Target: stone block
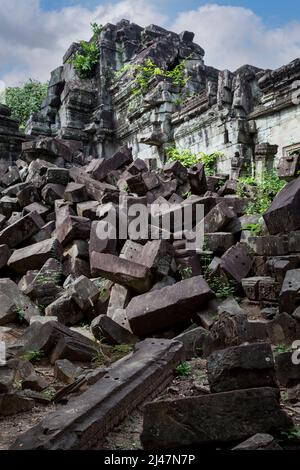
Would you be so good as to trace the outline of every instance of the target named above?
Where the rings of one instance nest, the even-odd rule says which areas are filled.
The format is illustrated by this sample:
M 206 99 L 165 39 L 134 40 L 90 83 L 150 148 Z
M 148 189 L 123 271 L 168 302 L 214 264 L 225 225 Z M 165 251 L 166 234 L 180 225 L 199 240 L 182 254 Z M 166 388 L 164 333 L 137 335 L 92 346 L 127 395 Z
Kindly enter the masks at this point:
M 218 447 L 222 444 L 230 443 L 251 437 L 257 433 L 272 433 L 288 429 L 292 426 L 292 420 L 280 407 L 280 395 L 279 390 L 267 387 L 247 390 L 241 390 L 174 400 L 151 402 L 144 407 L 144 421 L 141 441 L 145 450 L 196 447 L 203 445 L 213 444 Z
M 9 226 L 0 232 L 0 245 L 7 245 L 11 248 L 14 248 L 27 240 L 38 232 L 45 224 L 43 220 L 36 212 L 33 212 L 23 217 L 13 224 Z
M 90 259 L 92 274 L 95 277 L 101 276 L 114 282 L 125 286 L 137 292 L 143 293 L 149 290 L 151 286 L 151 279 L 150 270 L 146 267 L 138 263 L 126 260 L 113 255 L 93 252 Z
M 46 240 L 27 247 L 15 250 L 13 254 L 8 261 L 8 266 L 15 271 L 20 274 L 26 274 L 27 271 L 32 270 L 38 270 L 42 268 L 42 267 L 49 258 L 62 259 L 62 248 L 60 242 L 55 238 L 50 239 Z
M 229 348 L 225 350 L 217 351 L 208 357 L 207 363 L 208 379 L 210 387 L 212 393 L 224 392 L 234 390 L 255 388 L 264 387 L 277 387 L 272 350 L 270 344 L 266 343 L 254 343 L 256 344 L 245 345 Z
M 133 298 L 129 304 L 126 310 L 129 322 L 133 332 L 138 336 L 143 337 L 163 329 L 177 324 L 189 319 L 200 310 L 205 307 L 205 304 L 215 296 L 202 276 L 198 276 L 180 282 L 174 285 Z
M 158 394 L 172 379 L 174 369 L 183 359 L 182 346 L 179 342 L 159 339 L 149 339 L 137 345 L 134 352 L 119 362 L 112 365 L 105 375 L 78 397 L 72 398 L 65 407 L 57 412 L 49 414 L 37 425 L 18 438 L 12 448 L 25 450 L 42 449 L 63 450 L 96 448 L 102 442 L 105 435 L 142 403 L 154 394 Z M 44 430 L 52 428 L 51 435 Z
M 95 338 L 99 340 L 104 338 L 109 344 L 115 345 L 130 344 L 135 344 L 140 340 L 119 324 L 113 321 L 109 316 L 105 315 L 101 315 L 94 319 L 91 324 L 91 330 Z
M 241 283 L 242 279 L 246 277 L 249 273 L 252 267 L 253 263 L 253 258 L 250 254 L 248 250 L 247 245 L 242 243 L 238 243 L 232 247 L 222 256 L 220 266 L 221 270 L 230 278 L 234 280 L 238 283 Z
M 288 233 L 300 229 L 300 215 L 298 209 L 300 202 L 300 179 L 299 177 L 287 184 L 276 196 L 268 210 L 264 215 L 264 219 L 270 234 L 275 235 L 281 233 Z

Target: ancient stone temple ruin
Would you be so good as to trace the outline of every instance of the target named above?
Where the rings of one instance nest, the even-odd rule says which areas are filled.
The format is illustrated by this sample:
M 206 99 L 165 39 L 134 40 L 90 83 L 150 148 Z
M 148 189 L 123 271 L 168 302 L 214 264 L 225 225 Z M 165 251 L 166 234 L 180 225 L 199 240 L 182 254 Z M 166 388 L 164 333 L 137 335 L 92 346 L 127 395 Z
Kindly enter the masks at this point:
M 246 65 L 234 72 L 220 71 L 204 64 L 204 50 L 193 42 L 193 33 L 176 34 L 153 25 L 143 29 L 124 20 L 116 25 L 107 24 L 95 38 L 101 55 L 89 78 L 79 78 L 72 59 L 81 46 L 73 43 L 63 58 L 63 65 L 52 72 L 47 96 L 40 111 L 31 116 L 23 133 L 7 107 L 0 104 L 0 449 L 35 450 L 155 449 L 220 450 L 300 448 L 299 414 L 300 394 L 300 162 L 298 85 L 300 59 L 273 72 Z M 204 160 L 193 162 L 168 161 L 168 147 L 219 155 L 213 172 Z M 136 72 L 146 66 L 157 70 L 144 81 L 137 81 Z M 203 243 L 192 250 L 187 242 L 203 230 Z M 140 228 L 134 239 L 124 221 Z M 278 168 L 278 176 L 264 170 Z M 190 225 L 186 227 L 184 214 L 188 213 Z M 116 230 L 126 226 L 125 236 Z M 134 216 L 143 213 L 142 222 Z
M 245 166 L 257 161 L 257 170 L 272 166 L 274 159 L 288 158 L 300 145 L 297 140 L 300 129 L 300 107 L 297 98 L 297 87 L 300 74 L 300 59 L 296 60 L 288 65 L 273 71 L 259 69 L 251 65 L 244 65 L 234 72 L 227 70 L 219 70 L 204 63 L 204 50 L 193 42 L 194 34 L 186 31 L 179 35 L 154 25 L 144 28 L 124 20 L 115 25 L 107 24 L 97 40 L 100 52 L 100 60 L 91 79 L 79 80 L 69 60 L 80 47 L 77 43 L 72 44 L 63 58 L 63 65 L 52 72 L 47 97 L 40 112 L 32 116 L 26 128 L 26 133 L 33 138 L 40 136 L 60 139 L 73 150 L 82 151 L 85 155 L 108 158 L 124 145 L 132 146 L 134 157 L 143 158 L 153 166 L 161 167 L 165 160 L 165 149 L 170 146 L 208 153 L 220 150 L 224 155 L 218 162 L 218 171 L 238 175 Z M 137 96 L 132 92 L 135 86 L 128 70 L 131 66 L 144 63 L 149 58 L 161 68 L 170 70 L 184 60 L 186 73 L 189 78 L 184 90 L 167 79 L 157 76 L 153 78 L 145 94 Z M 21 136 L 17 135 L 10 142 L 10 152 L 13 157 L 16 143 L 20 142 Z M 14 129 L 12 121 L 1 115 L 2 126 Z M 289 171 L 290 163 L 284 172 Z

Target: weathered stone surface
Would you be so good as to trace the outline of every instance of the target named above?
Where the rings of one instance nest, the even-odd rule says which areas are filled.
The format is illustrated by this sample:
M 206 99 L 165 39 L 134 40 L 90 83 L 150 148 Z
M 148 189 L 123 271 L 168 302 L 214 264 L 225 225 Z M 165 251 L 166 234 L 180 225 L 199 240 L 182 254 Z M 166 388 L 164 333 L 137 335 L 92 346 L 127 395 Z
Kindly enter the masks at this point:
M 280 311 L 287 313 L 292 314 L 296 308 L 299 304 L 300 296 L 300 269 L 296 270 L 291 270 L 286 273 L 280 294 L 279 299 L 279 303 Z
M 141 436 L 142 443 L 145 449 L 167 449 L 208 444 L 213 444 L 217 445 L 229 443 L 250 437 L 257 433 L 274 433 L 292 427 L 292 420 L 281 410 L 279 402 L 279 390 L 271 388 L 248 389 L 170 401 L 160 401 L 147 404 L 144 409 L 144 419 L 143 432 Z
M 5 217 L 9 218 L 12 214 L 13 212 L 17 212 L 19 209 L 19 203 L 17 198 L 6 196 L 5 196 L 0 199 L 0 211 Z
M 268 434 L 257 434 L 235 447 L 231 450 L 243 451 L 243 450 L 247 451 L 254 450 L 269 450 L 267 451 L 276 450 L 284 450 L 280 446 L 276 441 L 274 437 Z
M 207 364 L 208 377 L 210 388 L 213 393 L 224 392 L 232 390 L 256 388 L 261 387 L 277 387 L 274 364 L 271 346 L 267 343 L 255 343 L 255 344 L 239 346 L 216 352 L 209 356 Z
M 202 276 L 198 276 L 180 282 L 173 286 L 167 287 L 133 298 L 126 309 L 127 314 L 132 331 L 138 336 L 142 337 L 186 320 L 190 318 L 195 313 L 205 307 L 206 304 L 214 295 L 206 282 Z
M 215 232 L 217 233 L 205 233 L 205 237 L 206 245 L 208 250 L 213 252 L 216 255 L 220 255 L 224 254 L 227 250 L 235 244 L 234 235 L 231 233 L 219 232 Z
M 264 219 L 269 231 L 269 233 L 273 235 L 281 233 L 288 233 L 292 231 L 300 229 L 300 215 L 298 210 L 300 199 L 300 177 L 292 181 L 285 186 L 274 199 L 270 207 L 264 216 Z
M 79 397 L 71 399 L 64 409 L 48 415 L 41 423 L 18 438 L 12 449 L 57 449 L 86 449 L 95 448 L 102 440 L 104 435 L 120 422 L 129 413 L 153 394 L 157 394 L 171 380 L 173 371 L 183 358 L 182 346 L 179 342 L 166 340 L 149 339 L 137 345 L 135 351 L 121 361 L 112 366 L 104 377 L 98 381 Z M 43 429 L 51 429 L 51 433 L 45 433 Z
M 74 240 L 85 240 L 89 239 L 90 235 L 91 227 L 91 222 L 88 218 L 74 216 L 70 216 L 61 222 L 57 220 L 56 227 L 56 236 L 59 242 L 64 246 L 70 243 Z
M 108 317 L 113 315 L 115 310 L 120 309 L 125 309 L 127 306 L 130 299 L 130 297 L 129 290 L 125 287 L 118 284 L 115 284 L 112 288 L 111 290 L 108 308 L 107 313 Z
M 35 400 L 28 398 L 20 393 L 9 393 L 5 394 L 0 394 L 0 416 L 11 416 L 20 413 L 32 410 L 35 405 Z
M 91 265 L 92 275 L 96 277 L 98 276 L 102 276 L 112 281 L 130 288 L 140 293 L 148 291 L 151 286 L 151 279 L 150 270 L 146 267 L 135 262 L 129 261 L 126 259 L 119 258 L 113 255 L 93 252 L 90 259 Z
M 167 276 L 169 273 L 171 265 L 174 255 L 174 250 L 172 246 L 168 241 L 164 240 L 154 240 L 146 243 L 142 250 L 141 255 L 141 263 L 149 268 L 156 275 L 163 276 Z
M 206 193 L 207 189 L 207 184 L 206 180 L 204 164 L 200 163 L 188 169 L 188 177 L 191 188 L 192 193 L 197 195 L 201 195 Z
M 2 393 L 9 393 L 12 391 L 16 375 L 16 371 L 8 366 L 2 366 L 4 365 L 0 366 L 0 397 Z
M 237 216 L 229 206 L 226 201 L 223 201 L 218 204 L 205 216 L 204 221 L 204 227 L 205 233 L 211 233 L 219 231 L 225 226 L 232 220 Z
M 62 281 L 62 266 L 60 262 L 55 259 L 50 258 L 44 265 L 41 269 L 37 275 L 28 286 L 24 289 L 24 293 L 29 296 L 33 300 L 37 300 L 39 305 L 46 307 L 54 301 L 58 297 L 62 290 L 62 288 L 60 285 Z
M 1 269 L 6 266 L 9 259 L 11 255 L 11 251 L 9 247 L 10 246 L 3 244 L 5 245 L 0 245 L 0 269 Z
M 298 339 L 299 332 L 299 328 L 296 320 L 290 315 L 286 313 L 276 315 L 274 319 L 267 324 L 267 330 L 270 340 L 273 345 L 290 344 L 295 340 Z
M 12 280 L 3 278 L 5 279 L 0 279 L 0 325 L 4 325 L 8 323 L 16 321 L 18 318 L 26 320 L 29 324 L 31 317 L 41 314 L 38 308 L 35 304 L 34 305 L 28 297 L 21 292 L 17 286 Z
M 204 346 L 204 356 L 207 357 L 215 351 L 225 349 L 229 347 L 237 346 L 242 344 L 249 339 L 249 328 L 246 313 L 222 312 L 217 317 L 211 328 Z
M 89 246 L 89 251 L 91 255 L 93 252 L 102 253 L 107 253 L 115 255 L 117 254 L 117 242 L 116 231 L 112 224 L 106 221 L 93 221 L 91 227 L 90 239 Z
M 87 201 L 88 197 L 85 186 L 84 184 L 73 183 L 69 183 L 65 190 L 64 197 L 65 200 L 72 203 L 80 203 L 86 201 Z
M 43 187 L 42 192 L 42 197 L 46 204 L 50 205 L 48 206 L 53 206 L 56 200 L 58 199 L 62 199 L 64 195 L 65 190 L 65 186 L 58 184 L 52 184 L 48 183 L 47 185 Z
M 84 276 L 81 276 L 68 286 L 62 294 L 62 295 L 49 305 L 46 307 L 45 312 L 46 316 L 56 316 L 61 323 L 69 325 L 74 325 L 84 318 L 85 314 L 88 310 L 93 309 L 99 297 L 99 290 L 93 282 Z
M 175 340 L 179 341 L 183 344 L 184 348 L 185 355 L 187 359 L 191 359 L 198 356 L 201 356 L 203 352 L 203 345 L 208 334 L 207 330 L 201 327 L 195 327 L 195 325 L 190 327 L 190 328 L 174 338 Z
M 241 283 L 242 279 L 246 277 L 249 273 L 252 267 L 253 263 L 253 259 L 249 252 L 246 244 L 238 243 L 232 247 L 222 256 L 221 261 L 220 267 L 224 273 L 237 282 Z
M 97 163 L 96 167 L 91 171 L 92 175 L 96 180 L 100 181 L 105 179 L 112 170 L 116 170 L 126 164 L 132 163 L 132 153 L 130 149 L 124 147 L 112 157 Z M 89 172 L 89 168 L 87 171 Z
M 62 360 L 59 360 L 55 362 L 54 373 L 56 380 L 60 380 L 59 381 L 67 384 L 71 384 L 75 382 L 76 378 L 80 373 L 80 368 L 74 365 L 73 363 L 66 359 Z
M 22 382 L 22 387 L 25 391 L 25 389 L 29 389 L 38 392 L 42 391 L 49 387 L 50 383 L 47 379 L 33 372 L 33 373 L 25 378 Z
M 67 359 L 77 361 L 91 361 L 97 353 L 97 347 L 94 341 L 75 331 L 74 331 L 58 322 L 53 321 L 42 324 L 38 322 L 31 324 L 23 336 L 14 346 L 15 349 L 18 348 L 18 355 L 21 356 L 29 351 L 40 351 L 49 357 L 51 363 L 55 364 L 56 360 L 61 359 Z
M 24 208 L 24 207 L 28 206 L 33 203 L 40 201 L 40 196 L 38 191 L 36 187 L 33 185 L 29 183 L 25 183 L 25 186 L 20 188 L 20 189 L 16 194 L 20 207 Z
M 112 320 L 109 316 L 105 315 L 101 315 L 94 319 L 91 324 L 91 330 L 95 338 L 99 340 L 103 338 L 109 343 L 114 345 L 119 344 L 134 344 L 138 342 L 138 338 L 136 337 L 127 330 L 117 323 Z
M 294 364 L 293 361 L 292 352 L 276 353 L 275 351 L 275 362 L 276 374 L 279 384 L 283 387 L 289 387 L 297 385 L 300 381 L 300 364 Z
M 61 259 L 62 255 L 62 248 L 59 242 L 56 238 L 53 238 L 40 242 L 25 248 L 21 248 L 15 251 L 8 261 L 8 266 L 15 271 L 21 274 L 25 274 L 27 271 L 32 270 L 41 269 L 42 267 L 49 258 Z

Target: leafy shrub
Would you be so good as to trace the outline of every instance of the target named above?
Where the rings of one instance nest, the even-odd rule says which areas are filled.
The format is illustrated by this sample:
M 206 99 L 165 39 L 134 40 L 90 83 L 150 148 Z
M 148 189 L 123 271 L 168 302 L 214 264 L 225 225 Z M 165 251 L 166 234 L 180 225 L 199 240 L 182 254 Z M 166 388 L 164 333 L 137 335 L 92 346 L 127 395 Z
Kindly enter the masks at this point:
M 215 173 L 216 166 L 218 159 L 220 159 L 223 155 L 223 153 L 221 152 L 216 151 L 211 154 L 205 154 L 204 152 L 200 152 L 200 161 L 204 164 L 206 176 L 213 176 Z
M 182 280 L 184 280 L 188 279 L 192 277 L 192 267 L 188 266 L 185 267 L 184 265 L 179 265 L 178 270 L 181 276 Z
M 166 150 L 167 155 L 168 159 L 168 162 L 179 161 L 184 167 L 188 168 L 199 163 L 199 159 L 196 154 L 192 153 L 190 150 L 186 149 L 181 150 L 174 147 L 168 147 Z
M 42 102 L 47 97 L 48 84 L 44 84 L 38 81 L 30 79 L 25 84 L 20 87 L 10 87 L 6 88 L 5 93 L 5 101 L 7 105 L 11 108 L 12 112 L 12 116 L 19 120 L 21 127 L 24 127 L 30 116 L 32 114 L 40 110 Z
M 190 365 L 188 363 L 184 362 L 185 363 L 181 363 L 176 369 L 176 375 L 180 377 L 187 377 L 191 375 L 192 369 Z
M 286 183 L 279 178 L 275 171 L 265 172 L 260 182 L 256 182 L 251 184 L 255 189 L 256 194 L 252 201 L 249 204 L 245 213 L 249 215 L 260 214 L 264 214 L 269 208 L 272 202 L 275 197 L 282 189 Z
M 155 77 L 158 76 L 165 78 L 171 79 L 172 83 L 180 87 L 180 88 L 184 88 L 190 78 L 186 74 L 186 60 L 181 62 L 170 71 L 165 69 L 160 68 L 150 57 L 142 64 L 135 64 L 137 65 L 128 64 L 124 65 L 120 70 L 115 73 L 115 81 L 119 80 L 123 74 L 129 71 L 131 72 L 134 79 L 135 88 L 133 90 L 133 95 L 144 95 L 148 92 L 151 80 Z
M 257 224 L 253 223 L 254 224 L 248 224 L 243 227 L 242 228 L 243 231 L 250 231 L 253 236 L 257 236 L 261 235 L 262 231 L 262 225 L 258 223 Z
M 203 163 L 205 168 L 205 172 L 207 176 L 212 176 L 215 174 L 216 166 L 218 159 L 224 155 L 220 152 L 214 152 L 211 154 L 205 154 L 204 152 L 200 152 L 196 154 L 187 149 L 178 149 L 175 147 L 168 147 L 166 151 L 168 159 L 168 162 L 177 161 L 181 162 L 181 164 L 187 168 L 189 168 L 198 163 L 201 162 Z
M 69 63 L 72 63 L 79 78 L 84 79 L 88 78 L 91 76 L 95 66 L 99 61 L 100 54 L 97 43 L 97 38 L 102 31 L 104 26 L 93 23 L 91 25 L 93 32 L 93 37 L 90 42 L 84 41 L 80 41 L 80 50 L 75 53 L 74 57 L 69 60 Z

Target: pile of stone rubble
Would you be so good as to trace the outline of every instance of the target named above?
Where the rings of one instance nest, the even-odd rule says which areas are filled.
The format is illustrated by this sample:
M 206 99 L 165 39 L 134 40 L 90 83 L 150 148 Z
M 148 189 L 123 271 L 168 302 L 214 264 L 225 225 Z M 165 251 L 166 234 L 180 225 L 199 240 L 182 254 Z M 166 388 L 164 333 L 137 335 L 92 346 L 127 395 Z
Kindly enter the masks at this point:
M 0 415 L 5 416 L 33 409 L 36 403 L 49 402 L 44 392 L 50 385 L 34 366 L 41 358 L 54 372 L 55 403 L 65 403 L 18 439 L 12 448 L 21 449 L 94 449 L 107 433 L 133 410 L 159 393 L 171 381 L 178 364 L 199 354 L 206 358 L 211 393 L 173 401 L 156 401 L 145 405 L 142 441 L 145 448 L 165 448 L 200 445 L 233 447 L 249 438 L 253 439 L 243 447 L 276 447 L 272 437 L 293 427 L 293 422 L 280 405 L 280 386 L 287 388 L 296 401 L 299 395 L 300 367 L 293 363 L 291 346 L 300 334 L 300 218 L 299 214 L 300 178 L 290 181 L 275 199 L 264 217 L 263 236 L 255 236 L 244 227 L 258 221 L 260 216 L 244 216 L 250 198 L 237 196 L 238 182 L 223 175 L 206 177 L 202 162 L 188 170 L 178 162 L 168 163 L 161 171 L 150 171 L 142 159 L 133 160 L 130 148 L 123 148 L 109 159 L 85 159 L 81 153 L 56 137 L 24 142 L 20 158 L 1 175 L 0 224 L 0 339 L 5 346 L 6 363 L 0 369 Z M 190 251 L 175 235 L 183 228 L 171 223 L 167 237 L 151 240 L 146 235 L 135 241 L 112 237 L 113 227 L 106 217 L 114 211 L 119 226 L 123 216 L 120 195 L 128 208 L 138 203 L 150 212 L 153 204 L 163 207 L 156 221 L 190 206 L 192 215 L 198 204 L 204 206 L 205 247 L 201 252 Z M 95 360 L 101 353 L 103 345 L 132 345 L 134 351 L 111 365 L 97 367 Z M 235 293 L 243 300 L 241 305 L 233 298 L 219 299 L 206 276 L 208 256 L 211 261 L 208 271 L 223 283 L 234 285 Z M 259 318 L 248 318 L 247 305 L 258 305 Z M 165 230 L 154 222 L 151 233 L 162 234 Z M 106 241 L 98 236 L 107 231 Z M 272 355 L 276 346 L 280 353 Z M 13 331 L 18 337 L 11 341 Z M 90 331 L 82 328 L 84 323 Z

